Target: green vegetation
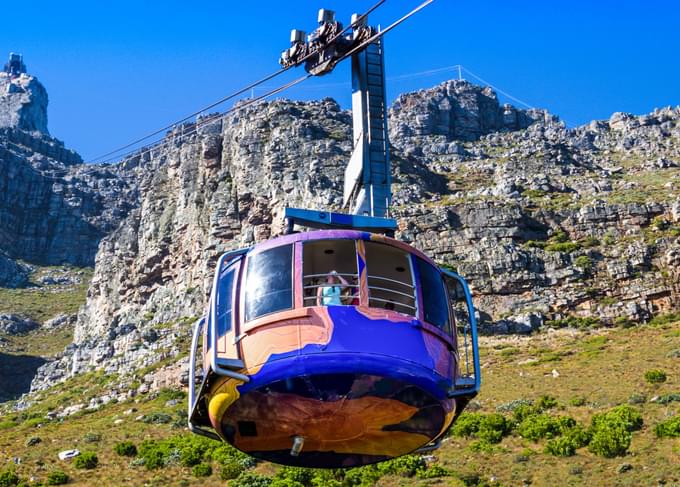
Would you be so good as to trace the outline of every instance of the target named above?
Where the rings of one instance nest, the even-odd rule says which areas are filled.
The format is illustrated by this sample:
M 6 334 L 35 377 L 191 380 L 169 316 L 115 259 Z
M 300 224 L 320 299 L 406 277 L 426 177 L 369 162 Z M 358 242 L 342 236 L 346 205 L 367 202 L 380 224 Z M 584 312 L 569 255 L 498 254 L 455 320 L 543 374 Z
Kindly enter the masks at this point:
M 668 420 L 663 422 L 656 425 L 654 430 L 657 437 L 661 438 L 668 437 L 680 437 L 680 414 Z
M 661 326 L 669 324 L 676 322 L 680 322 L 680 312 L 673 312 L 654 316 L 648 323 L 648 325 L 655 326 Z
M 657 384 L 665 382 L 667 380 L 667 376 L 665 372 L 657 369 L 652 369 L 654 370 L 649 370 L 645 372 L 644 377 L 647 382 L 651 384 Z
M 680 423 L 677 414 L 680 384 L 677 374 L 668 373 L 666 381 L 645 387 L 644 375 L 648 370 L 675 371 L 680 349 L 680 324 L 665 317 L 659 326 L 590 330 L 595 325 L 586 319 L 572 318 L 571 331 L 555 330 L 526 337 L 482 337 L 481 346 L 485 363 L 482 393 L 456 423 L 434 459 L 412 455 L 375 465 L 345 470 L 325 470 L 286 468 L 255 460 L 226 445 L 177 430 L 186 421 L 183 391 L 165 389 L 156 394 L 139 394 L 133 399 L 55 420 L 46 419 L 46 413 L 105 394 L 125 379 L 96 372 L 80 375 L 35 396 L 35 403 L 22 412 L 0 412 L 1 433 L 0 458 L 22 457 L 22 463 L 13 467 L 12 486 L 37 476 L 36 484 L 48 485 L 49 473 L 59 470 L 75 485 L 216 485 L 320 487 L 434 485 L 521 485 L 523 479 L 531 480 L 532 485 L 548 485 L 559 477 L 567 485 L 616 485 L 623 477 L 616 473 L 616 464 L 626 460 L 635 465 L 654 465 L 653 469 L 635 468 L 625 473 L 626 485 L 651 485 L 661 478 L 671 482 L 678 474 L 675 459 Z M 94 470 L 77 469 L 74 462 L 60 462 L 55 452 L 73 447 L 90 450 L 100 460 Z M 180 405 L 166 406 L 168 399 L 179 399 Z M 39 432 L 41 442 L 26 442 Z M 631 455 L 631 460 L 609 459 L 621 455 Z M 131 415 L 123 413 L 132 407 L 138 410 Z M 211 473 L 206 477 L 196 477 L 206 472 L 209 465 Z M 557 368 L 559 378 L 551 373 Z M 635 407 L 621 405 L 631 402 Z
M 81 469 L 92 469 L 96 468 L 99 462 L 97 455 L 93 452 L 83 452 L 78 456 L 74 458 L 73 464 L 76 468 Z
M 0 487 L 10 487 L 15 486 L 19 483 L 20 479 L 13 470 L 10 469 L 0 470 Z
M 601 326 L 601 322 L 597 318 L 574 316 L 573 315 L 562 319 L 550 320 L 545 323 L 545 326 L 553 328 L 570 328 L 587 329 Z
M 198 478 L 211 476 L 213 472 L 211 465 L 206 463 L 200 463 L 192 466 L 192 475 Z
M 47 485 L 60 485 L 67 484 L 69 480 L 69 476 L 61 470 L 54 470 L 47 475 L 46 482 Z
M 577 242 L 560 242 L 558 243 L 554 243 L 548 244 L 545 248 L 546 251 L 551 252 L 556 252 L 571 253 L 581 248 L 581 245 Z
M 124 456 L 133 457 L 137 455 L 137 448 L 132 442 L 128 441 L 123 441 L 115 445 L 114 450 L 119 456 Z
M 594 268 L 594 264 L 591 258 L 585 255 L 582 255 L 577 257 L 574 261 L 574 265 L 579 268 L 584 272 L 589 272 Z
M 0 313 L 15 313 L 20 309 L 22 314 L 39 322 L 43 322 L 60 314 L 72 314 L 76 313 L 85 300 L 89 283 L 92 277 L 92 268 L 71 268 L 71 272 L 80 272 L 82 280 L 80 284 L 73 286 L 53 286 L 31 287 L 16 289 L 0 288 Z M 39 268 L 32 276 L 36 275 L 54 268 Z M 33 286 L 39 286 L 34 281 Z

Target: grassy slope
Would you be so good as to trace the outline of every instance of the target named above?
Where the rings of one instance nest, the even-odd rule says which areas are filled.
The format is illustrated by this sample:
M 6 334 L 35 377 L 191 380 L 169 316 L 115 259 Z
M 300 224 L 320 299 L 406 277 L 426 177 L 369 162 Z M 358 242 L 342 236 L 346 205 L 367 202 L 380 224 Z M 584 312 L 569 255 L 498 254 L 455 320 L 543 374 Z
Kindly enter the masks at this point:
M 62 286 L 56 285 L 39 287 L 36 283 L 36 279 L 41 275 L 53 269 L 63 269 L 63 267 L 39 267 L 31 276 L 32 287 L 17 289 L 0 288 L 0 313 L 17 314 L 29 317 L 38 322 L 43 322 L 62 314 L 75 314 L 85 301 L 88 286 L 92 276 L 92 268 L 69 268 L 70 272 L 80 274 L 82 283 L 71 286 Z M 30 334 L 12 336 L 0 334 L 0 337 L 7 341 L 1 351 L 5 353 L 16 354 L 25 354 L 44 357 L 51 357 L 63 351 L 66 346 L 72 342 L 73 333 L 71 327 L 61 327 L 54 330 L 37 330 Z
M 628 401 L 632 394 L 643 394 L 649 399 L 659 394 L 680 393 L 680 359 L 670 355 L 670 351 L 680 349 L 680 322 L 663 326 L 605 330 L 594 332 L 548 332 L 527 338 L 483 338 L 483 390 L 478 399 L 482 412 L 494 412 L 498 406 L 516 399 L 534 399 L 546 393 L 555 396 L 560 404 L 558 413 L 572 416 L 580 422 L 587 422 L 593 414 Z M 217 472 L 207 479 L 193 479 L 188 468 L 168 467 L 162 470 L 149 471 L 142 467 L 131 467 L 129 459 L 116 456 L 112 450 L 117 442 L 128 439 L 138 444 L 144 439 L 167 437 L 181 432 L 183 402 L 173 407 L 165 407 L 166 397 L 109 405 L 98 411 L 36 426 L 37 419 L 24 420 L 14 413 L 0 418 L 0 456 L 5 462 L 16 455 L 23 459 L 15 471 L 26 478 L 32 475 L 42 479 L 54 468 L 64 469 L 71 477 L 73 485 L 143 485 L 175 485 L 182 483 L 209 485 L 224 485 Z M 661 479 L 678 482 L 680 478 L 680 439 L 657 439 L 653 432 L 654 425 L 673 414 L 680 413 L 680 402 L 664 405 L 647 402 L 638 406 L 646 423 L 641 431 L 634 433 L 630 453 L 624 457 L 609 459 L 594 456 L 583 447 L 572 457 L 554 457 L 543 453 L 544 441 L 536 443 L 514 436 L 507 437 L 490 453 L 473 452 L 470 447 L 474 440 L 449 437 L 436 455 L 440 464 L 456 472 L 477 472 L 483 480 L 495 476 L 502 485 L 521 485 L 524 479 L 530 479 L 533 485 L 612 485 L 650 485 Z M 42 395 L 42 400 L 23 415 L 42 418 L 47 410 L 100 394 L 107 389 L 108 378 L 99 374 L 90 374 L 73 380 Z M 71 464 L 57 460 L 57 452 L 70 448 L 97 451 L 101 465 L 93 471 L 75 470 Z M 386 476 L 379 481 L 379 485 L 460 485 L 454 477 L 424 480 Z M 178 424 L 153 425 L 135 421 L 136 415 L 167 411 Z M 655 386 L 645 383 L 644 372 L 651 369 L 662 369 L 668 373 L 668 381 Z M 272 474 L 277 468 L 270 464 L 259 464 L 257 471 Z M 616 472 L 618 465 L 629 462 L 634 469 L 620 475 Z M 87 432 L 102 435 L 99 441 L 90 443 L 83 441 Z M 27 439 L 38 435 L 43 442 L 31 447 L 25 446 Z M 583 406 L 570 406 L 570 401 L 576 398 L 586 399 Z M 125 416 L 122 412 L 132 407 L 139 409 L 134 414 Z M 529 458 L 525 461 L 517 460 L 520 453 Z M 15 426 L 1 423 L 9 420 L 17 422 Z M 123 419 L 122 424 L 114 424 L 115 419 Z M 553 369 L 560 374 L 553 378 Z

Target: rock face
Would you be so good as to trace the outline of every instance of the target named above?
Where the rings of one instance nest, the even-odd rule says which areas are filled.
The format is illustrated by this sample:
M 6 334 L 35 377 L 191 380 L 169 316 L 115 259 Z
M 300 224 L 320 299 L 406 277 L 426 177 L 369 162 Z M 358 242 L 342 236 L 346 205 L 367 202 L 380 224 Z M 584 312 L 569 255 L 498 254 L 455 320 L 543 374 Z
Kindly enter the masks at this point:
M 527 112 L 500 106 L 493 92 L 458 81 L 400 97 L 390 112 L 393 167 L 394 215 L 399 223 L 398 237 L 413 244 L 443 264 L 454 267 L 470 281 L 482 321 L 490 331 L 525 333 L 549 321 L 572 315 L 596 316 L 609 324 L 618 319 L 642 320 L 675 307 L 680 300 L 680 168 L 680 108 L 659 110 L 644 116 L 620 115 L 570 130 L 544 111 Z M 37 390 L 74 372 L 103 366 L 110 372 L 130 373 L 157 360 L 186 353 L 190 320 L 203 312 L 213 265 L 221 252 L 265 240 L 282 231 L 282 212 L 285 205 L 339 210 L 343 170 L 351 152 L 351 119 L 332 99 L 309 103 L 277 101 L 245 108 L 186 137 L 187 125 L 168 135 L 164 146 L 124 161 L 117 170 L 136 170 L 137 192 L 122 223 L 100 242 L 92 284 L 76 325 L 75 340 L 61 360 L 42 367 L 32 387 Z
M 30 132 L 37 131 L 47 134 L 47 113 L 48 97 L 46 89 L 36 78 L 25 73 L 13 76 L 5 72 L 0 72 L 0 128 L 11 128 Z
M 500 106 L 496 93 L 488 87 L 483 88 L 462 80 L 451 80 L 431 89 L 402 95 L 395 101 L 390 111 L 390 140 L 397 140 L 404 137 L 417 136 L 442 135 L 450 139 L 469 141 L 477 140 L 480 136 L 495 132 L 520 130 L 526 128 L 536 121 L 548 122 L 557 120 L 544 110 L 519 110 L 508 104 Z
M 47 94 L 43 86 L 33 77 L 25 73 L 14 76 L 0 71 L 0 229 L 0 248 L 5 255 L 0 257 L 0 282 L 13 287 L 26 281 L 6 263 L 6 256 L 40 264 L 70 264 L 84 266 L 93 264 L 99 240 L 114 229 L 133 207 L 138 206 L 137 191 L 134 179 L 135 168 L 130 166 L 106 166 L 86 167 L 78 154 L 47 133 Z

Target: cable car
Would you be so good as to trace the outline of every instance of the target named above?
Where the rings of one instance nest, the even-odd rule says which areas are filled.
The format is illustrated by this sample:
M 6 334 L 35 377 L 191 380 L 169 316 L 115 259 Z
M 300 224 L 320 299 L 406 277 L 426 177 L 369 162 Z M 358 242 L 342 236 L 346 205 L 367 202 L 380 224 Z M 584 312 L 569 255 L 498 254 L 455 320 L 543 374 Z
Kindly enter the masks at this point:
M 479 389 L 479 363 L 474 309 L 467 283 L 455 273 L 439 268 L 431 259 L 413 247 L 385 235 L 355 230 L 319 230 L 287 235 L 245 249 L 224 253 L 217 262 L 208 314 L 195 327 L 192 344 L 189 410 L 191 431 L 225 441 L 254 457 L 282 464 L 312 467 L 351 467 L 382 461 L 408 453 L 435 448 L 454 420 Z M 197 392 L 195 372 L 198 355 L 202 358 L 204 373 Z M 203 346 L 201 354 L 197 346 L 201 334 Z
M 328 73 L 341 59 L 352 57 L 354 150 L 345 171 L 344 206 L 352 209 L 350 214 L 286 208 L 287 234 L 245 249 L 228 252 L 218 258 L 207 314 L 195 324 L 191 348 L 188 410 L 190 431 L 227 442 L 242 451 L 260 459 L 288 465 L 331 468 L 359 466 L 436 448 L 449 427 L 481 386 L 475 315 L 468 285 L 460 275 L 442 268 L 420 251 L 392 237 L 398 225 L 388 215 L 391 189 L 382 35 L 423 7 L 427 2 L 382 31 L 366 26 L 366 15 L 353 15 L 349 35 L 330 10 L 319 11 L 319 26 L 303 47 L 305 36 L 295 30 L 291 37 L 292 47 L 281 56 L 283 66 L 304 64 L 310 75 Z M 295 233 L 295 224 L 316 230 Z M 200 377 L 195 373 L 199 359 L 202 363 Z

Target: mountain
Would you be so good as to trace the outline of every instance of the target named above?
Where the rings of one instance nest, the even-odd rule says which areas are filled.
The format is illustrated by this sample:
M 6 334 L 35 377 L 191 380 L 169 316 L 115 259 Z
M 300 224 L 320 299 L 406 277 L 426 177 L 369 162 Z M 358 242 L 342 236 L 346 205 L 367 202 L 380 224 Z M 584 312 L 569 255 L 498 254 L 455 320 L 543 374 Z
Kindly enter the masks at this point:
M 492 90 L 456 79 L 426 90 L 401 95 L 389 110 L 394 202 L 393 215 L 400 222 L 397 237 L 415 245 L 444 265 L 454 267 L 470 281 L 485 333 L 527 333 L 545 324 L 559 326 L 591 319 L 607 324 L 642 321 L 675 308 L 678 301 L 680 250 L 680 108 L 664 108 L 640 117 L 617 112 L 609 119 L 570 129 L 545 110 L 522 110 L 500 103 Z M 221 252 L 265 240 L 283 231 L 282 210 L 287 206 L 340 210 L 343 172 L 351 150 L 351 117 L 331 99 L 312 102 L 272 101 L 242 108 L 223 118 L 206 118 L 197 131 L 188 123 L 167 134 L 163 144 L 110 166 L 85 166 L 73 152 L 46 149 L 63 146 L 41 130 L 27 131 L 18 127 L 38 127 L 40 121 L 9 115 L 2 119 L 23 120 L 7 128 L 0 165 L 0 217 L 4 230 L 1 234 L 0 276 L 14 274 L 13 286 L 23 282 L 10 262 L 95 264 L 94 276 L 75 325 L 74 342 L 60 360 L 42 366 L 32 388 L 40 390 L 69 375 L 106 364 L 106 370 L 127 373 L 164 358 L 182 355 L 187 322 L 203 313 L 213 265 Z M 48 100 L 34 78 L 32 96 L 20 95 L 37 106 Z M 164 325 L 184 320 L 178 329 Z M 3 106 L 24 106 L 17 102 L 3 102 Z

